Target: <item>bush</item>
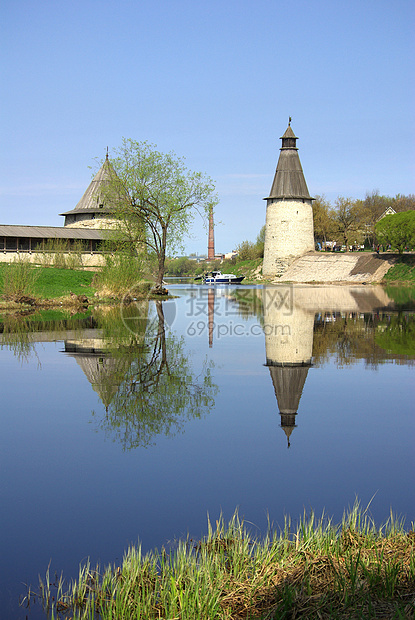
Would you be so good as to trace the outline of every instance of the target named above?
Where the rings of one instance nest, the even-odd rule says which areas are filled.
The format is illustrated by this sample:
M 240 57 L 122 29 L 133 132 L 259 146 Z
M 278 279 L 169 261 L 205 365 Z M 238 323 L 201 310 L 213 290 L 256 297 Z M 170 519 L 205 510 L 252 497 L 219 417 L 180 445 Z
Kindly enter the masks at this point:
M 392 249 L 397 249 L 400 254 L 406 249 L 411 249 L 415 243 L 415 211 L 404 211 L 406 212 L 397 213 L 393 215 L 387 215 L 378 222 L 375 227 L 378 242 L 384 245 L 391 244 Z
M 42 266 L 46 266 L 67 269 L 74 269 L 81 268 L 83 264 L 82 257 L 82 253 L 85 249 L 82 241 L 75 241 L 72 245 L 68 246 L 67 240 L 61 239 L 48 239 L 41 254 L 41 262 Z
M 191 260 L 185 257 L 181 257 L 176 259 L 172 259 L 167 262 L 166 269 L 166 274 L 173 276 L 179 276 L 190 275 L 194 274 L 197 264 L 197 260 Z
M 105 264 L 101 272 L 96 274 L 94 283 L 100 295 L 112 297 L 119 297 L 132 290 L 142 293 L 147 291 L 150 287 L 149 283 L 143 281 L 143 276 L 144 262 L 140 256 L 131 256 L 120 252 L 112 255 L 110 254 L 105 255 Z
M 35 288 L 35 284 L 39 274 L 36 268 L 31 265 L 28 259 L 15 258 L 14 262 L 5 267 L 3 274 L 3 296 L 8 299 L 18 302 L 22 300 L 25 297 L 29 298 L 34 296 Z

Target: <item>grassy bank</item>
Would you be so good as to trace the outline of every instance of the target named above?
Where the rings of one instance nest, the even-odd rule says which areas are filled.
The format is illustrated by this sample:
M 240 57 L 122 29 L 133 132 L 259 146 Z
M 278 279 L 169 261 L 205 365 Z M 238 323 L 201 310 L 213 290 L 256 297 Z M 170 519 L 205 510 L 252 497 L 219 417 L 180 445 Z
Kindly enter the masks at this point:
M 53 299 L 68 295 L 72 292 L 77 295 L 82 294 L 92 296 L 95 291 L 92 282 L 95 273 L 90 271 L 62 269 L 50 267 L 41 267 L 29 266 L 27 268 L 32 276 L 30 284 L 30 290 L 27 290 L 25 294 L 44 299 Z M 3 263 L 0 266 L 0 296 L 4 295 L 8 275 L 15 266 Z M 15 276 L 15 286 L 24 286 L 23 278 L 24 274 L 22 273 Z
M 287 518 L 283 530 L 272 531 L 263 539 L 254 538 L 236 513 L 227 526 L 220 520 L 213 529 L 208 523 L 208 536 L 196 543 L 190 539 L 179 543 L 176 549 L 156 551 L 144 555 L 139 546 L 129 548 L 120 566 L 110 566 L 103 570 L 87 563 L 80 568 L 78 579 L 66 587 L 62 578 L 52 586 L 48 573 L 41 585 L 42 602 L 52 618 L 65 617 L 102 620 L 132 618 L 138 619 L 225 620 L 295 618 L 413 618 L 415 609 L 415 535 L 413 531 L 406 532 L 400 522 L 391 517 L 383 527 L 377 528 L 357 504 L 337 527 L 327 519 L 303 518 L 294 530 Z M 25 603 L 33 601 L 33 593 L 26 598 Z
M 391 267 L 385 276 L 384 281 L 388 283 L 405 284 L 415 284 L 415 254 L 403 254 L 397 258 L 397 260 L 393 267 Z

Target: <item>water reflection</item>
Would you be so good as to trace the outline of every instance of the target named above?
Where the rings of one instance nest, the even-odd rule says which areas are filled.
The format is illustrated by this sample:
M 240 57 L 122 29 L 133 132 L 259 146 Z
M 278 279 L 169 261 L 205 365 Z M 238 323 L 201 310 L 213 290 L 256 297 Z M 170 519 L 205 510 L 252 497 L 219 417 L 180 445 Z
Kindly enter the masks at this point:
M 105 417 L 98 423 L 100 428 L 108 433 L 126 449 L 149 445 L 154 442 L 155 436 L 162 434 L 171 436 L 182 430 L 188 420 L 205 416 L 214 405 L 214 397 L 218 389 L 213 381 L 211 372 L 213 364 L 206 361 L 198 372 L 194 370 L 191 357 L 186 349 L 184 336 L 178 337 L 170 330 L 166 332 L 163 303 L 158 301 L 155 305 L 157 320 L 149 322 L 149 328 L 141 342 L 136 341 L 134 346 L 130 349 L 128 366 L 107 408 Z M 112 376 L 102 376 L 104 384 L 109 383 L 107 392 L 111 392 Z
M 75 359 L 105 408 L 104 417 L 99 410 L 92 412 L 96 425 L 115 441 L 120 442 L 124 450 L 153 444 L 157 435 L 172 436 L 181 431 L 187 421 L 205 416 L 214 405 L 214 398 L 218 389 L 212 378 L 213 362 L 205 360 L 197 371 L 194 367 L 183 336 L 177 336 L 172 330 L 166 331 L 163 302 L 154 302 L 155 316 L 149 316 L 149 301 L 142 301 L 123 308 L 121 313 L 119 307 L 100 307 L 93 312 L 93 317 L 73 319 L 61 312 L 58 319 L 47 321 L 9 317 L 1 325 L 0 346 L 9 346 L 21 361 L 27 361 L 36 353 L 35 342 L 63 341 L 63 348 L 60 352 Z
M 281 286 L 277 287 L 266 287 L 262 290 L 240 290 L 234 293 L 234 298 L 243 313 L 259 316 L 264 331 L 266 360 L 265 364 L 269 369 L 281 418 L 281 427 L 286 435 L 289 448 L 291 444 L 291 435 L 296 425 L 296 418 L 309 369 L 312 365 L 321 366 L 333 358 L 338 366 L 350 365 L 363 358 L 370 367 L 389 361 L 402 364 L 414 364 L 415 350 L 415 323 L 413 314 L 403 311 L 401 304 L 395 312 L 396 305 L 382 287 L 302 287 Z
M 312 360 L 313 340 L 314 312 L 305 309 L 300 305 L 293 305 L 292 287 L 288 287 L 280 289 L 263 289 L 263 317 L 265 337 L 266 363 L 269 369 L 281 417 L 281 427 L 285 432 L 289 448 L 291 434 L 296 425 L 295 421 L 303 389 Z
M 97 426 L 126 449 L 153 444 L 158 434 L 173 435 L 182 430 L 188 420 L 206 415 L 213 406 L 217 388 L 212 379 L 212 362 L 205 361 L 199 371 L 195 371 L 186 346 L 186 337 L 167 330 L 163 302 L 150 303 L 144 300 L 122 310 L 122 321 L 119 307 L 100 307 L 85 315 L 72 316 L 57 312 L 27 316 L 6 316 L 0 324 L 0 345 L 8 345 L 22 361 L 35 352 L 34 342 L 63 341 L 63 354 L 75 359 L 106 409 L 103 415 L 100 410 L 92 413 Z M 407 311 L 401 292 L 396 302 L 390 292 L 381 287 L 283 286 L 229 289 L 198 287 L 191 289 L 186 300 L 193 333 L 207 333 L 209 349 L 214 346 L 214 334 L 223 335 L 235 316 L 247 321 L 254 316 L 263 329 L 265 344 L 265 365 L 269 371 L 277 402 L 283 431 L 290 446 L 302 395 L 310 367 L 322 367 L 330 360 L 340 366 L 351 365 L 362 359 L 370 368 L 386 362 L 413 364 L 415 356 L 415 325 L 413 312 Z
M 1 617 L 24 617 L 4 609 L 14 604 L 22 590 L 21 582 L 35 584 L 52 557 L 53 567 L 75 578 L 80 558 L 90 555 L 93 562 L 113 563 L 127 543 L 140 537 L 146 550 L 191 532 L 199 535 L 205 523 L 206 513 L 231 515 L 238 505 L 250 521 L 257 524 L 266 513 L 277 522 L 286 514 L 297 515 L 308 505 L 319 513 L 324 509 L 338 521 L 357 494 L 366 504 L 378 489 L 375 518 L 380 524 L 391 507 L 410 519 L 414 509 L 409 476 L 413 469 L 413 368 L 415 353 L 415 315 L 398 289 L 395 295 L 376 287 L 272 287 L 244 287 L 238 289 L 177 289 L 176 317 L 170 330 L 167 305 L 139 304 L 121 321 L 119 308 L 94 308 L 88 315 L 72 316 L 63 312 L 7 317 L 0 324 L 0 346 L 2 350 L 2 515 L 2 568 Z M 275 428 L 279 423 L 278 439 L 292 448 L 276 450 Z M 161 435 L 180 431 L 187 430 L 169 442 Z M 30 349 L 38 356 L 19 366 Z M 204 359 L 205 354 L 217 364 L 214 371 Z M 287 468 L 302 475 L 281 476 Z M 154 444 L 151 449 L 121 450 Z

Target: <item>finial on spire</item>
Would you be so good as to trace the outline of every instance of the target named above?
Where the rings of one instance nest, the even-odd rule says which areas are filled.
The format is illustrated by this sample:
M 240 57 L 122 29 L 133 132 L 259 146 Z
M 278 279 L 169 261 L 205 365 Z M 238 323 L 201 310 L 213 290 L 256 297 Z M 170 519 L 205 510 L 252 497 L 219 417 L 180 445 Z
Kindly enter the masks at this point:
M 288 125 L 290 126 L 292 119 L 291 115 L 290 117 L 289 115 L 289 121 Z
M 108 153 L 108 147 L 107 145 L 106 159 L 107 161 L 109 156 Z

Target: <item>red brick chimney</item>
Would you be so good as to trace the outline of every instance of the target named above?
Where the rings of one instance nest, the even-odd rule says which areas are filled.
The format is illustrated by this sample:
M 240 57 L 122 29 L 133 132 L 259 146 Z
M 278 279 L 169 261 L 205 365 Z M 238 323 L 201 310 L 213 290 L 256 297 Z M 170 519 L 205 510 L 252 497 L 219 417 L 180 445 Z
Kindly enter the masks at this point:
M 214 238 L 214 231 L 213 212 L 213 208 L 211 205 L 210 209 L 209 218 L 209 226 L 208 247 L 208 260 L 214 260 L 215 255 Z

